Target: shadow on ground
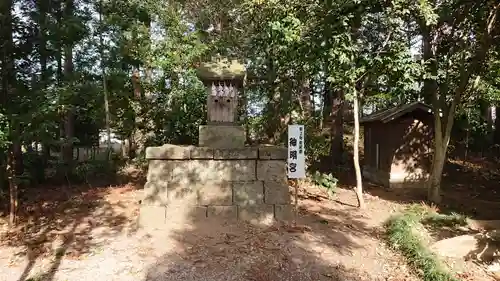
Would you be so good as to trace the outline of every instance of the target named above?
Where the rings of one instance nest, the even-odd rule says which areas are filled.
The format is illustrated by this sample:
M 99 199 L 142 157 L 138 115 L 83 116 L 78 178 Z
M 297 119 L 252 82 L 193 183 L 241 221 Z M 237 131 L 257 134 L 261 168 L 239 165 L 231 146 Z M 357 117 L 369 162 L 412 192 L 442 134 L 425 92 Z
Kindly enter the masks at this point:
M 437 206 L 442 213 L 457 213 L 466 215 L 469 217 L 479 219 L 497 219 L 500 215 L 500 191 L 497 186 L 498 181 L 500 177 L 496 178 L 495 173 L 486 171 L 486 168 L 478 167 L 474 169 L 465 167 L 455 161 L 447 163 L 444 170 L 442 188 L 442 202 Z M 425 187 L 408 189 L 390 189 L 363 179 L 364 192 L 369 195 L 400 204 L 407 204 L 427 202 L 427 191 Z M 340 187 L 348 189 L 356 185 L 353 169 L 344 169 L 336 172 L 334 176 L 338 178 Z
M 25 197 L 30 199 L 22 202 L 18 217 L 18 225 L 13 229 L 4 228 L 0 233 L 0 246 L 14 247 L 19 250 L 15 255 L 20 259 L 27 258 L 27 264 L 17 281 L 32 280 L 41 280 L 48 281 L 53 280 L 63 258 L 66 259 L 77 258 L 105 245 L 108 240 L 120 233 L 134 233 L 137 229 L 136 221 L 131 221 L 128 213 L 137 211 L 120 202 L 120 195 L 136 187 L 132 184 L 123 187 L 104 187 L 74 186 L 70 189 L 63 187 L 39 187 L 35 190 L 29 190 Z M 52 257 L 50 265 L 42 272 L 31 272 L 37 262 L 48 257 Z M 32 277 L 35 273 L 36 278 Z
M 313 200 L 324 200 L 321 195 L 312 196 L 301 191 L 301 200 L 305 200 L 299 211 L 299 219 L 296 225 L 281 223 L 254 225 L 241 222 L 226 222 L 215 219 L 200 220 L 196 211 L 186 216 L 184 225 L 176 227 L 170 226 L 164 241 L 172 244 L 169 251 L 164 254 L 148 270 L 144 281 L 197 280 L 213 281 L 218 280 L 258 281 L 285 280 L 293 281 L 304 280 L 335 280 L 342 281 L 371 280 L 369 281 L 386 280 L 387 276 L 383 274 L 385 260 L 381 262 L 365 257 L 367 243 L 373 243 L 381 235 L 379 229 L 366 223 L 366 218 L 363 213 L 350 205 L 356 201 L 335 205 L 339 208 L 334 209 L 315 204 Z M 305 198 L 316 198 L 311 201 Z

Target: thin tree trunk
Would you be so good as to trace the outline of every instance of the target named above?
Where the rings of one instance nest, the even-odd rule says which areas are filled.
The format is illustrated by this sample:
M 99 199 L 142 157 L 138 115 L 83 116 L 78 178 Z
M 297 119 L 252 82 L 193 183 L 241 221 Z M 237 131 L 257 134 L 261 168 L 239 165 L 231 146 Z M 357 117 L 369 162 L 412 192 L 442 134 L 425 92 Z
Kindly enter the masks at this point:
M 498 105 L 496 108 L 495 106 L 495 110 L 494 127 L 494 143 L 496 144 L 500 144 L 500 108 Z
M 310 80 L 308 79 L 303 79 L 301 87 L 299 100 L 302 110 L 304 119 L 309 119 L 312 115 L 313 109 L 311 101 L 311 93 Z
M 267 92 L 268 101 L 265 112 L 266 112 L 267 121 L 265 124 L 265 132 L 267 137 L 267 141 L 271 143 L 276 143 L 279 138 L 280 124 L 281 120 L 280 119 L 280 103 L 283 102 L 279 91 L 278 86 L 275 81 L 277 77 L 275 72 L 274 63 L 271 57 L 268 63 L 268 74 L 267 81 L 268 85 Z M 272 57 L 272 54 L 268 54 L 268 56 Z
M 46 20 L 48 11 L 48 4 L 46 0 L 37 1 L 40 16 L 39 21 L 39 35 L 38 33 L 40 44 L 39 43 L 40 66 L 41 76 L 39 89 L 45 92 L 48 82 L 49 74 L 47 70 L 47 62 L 48 58 L 47 51 L 47 42 L 46 38 L 47 24 Z M 45 181 L 45 171 L 47 167 L 50 156 L 50 151 L 49 144 L 45 138 L 41 138 L 42 148 L 42 159 L 41 163 L 42 165 L 41 169 L 43 170 L 40 174 L 40 180 L 41 182 Z
M 57 86 L 62 86 L 63 80 L 63 72 L 62 67 L 63 69 L 62 58 L 62 45 L 61 38 L 57 38 L 60 39 L 54 42 L 55 48 L 56 72 L 56 76 Z M 59 138 L 58 146 L 60 154 L 59 156 L 59 160 L 62 160 L 63 155 L 64 143 L 63 142 L 65 137 L 64 122 L 64 114 L 65 110 L 63 102 L 62 95 L 59 95 L 58 100 L 60 107 L 58 111 L 60 119 L 59 128 Z M 62 3 L 60 2 L 55 3 L 54 11 L 56 20 L 58 26 L 62 26 L 63 22 L 62 13 Z M 50 147 L 48 151 L 50 154 Z M 61 173 L 62 171 L 57 170 Z
M 330 115 L 331 117 L 332 111 L 332 100 L 333 96 L 331 83 L 325 80 L 325 85 L 323 93 L 323 102 L 322 113 L 322 117 L 320 125 L 320 129 L 324 128 L 325 124 L 328 124 L 329 120 Z
M 360 136 L 359 129 L 360 128 L 359 121 L 359 100 L 358 91 L 355 91 L 353 102 L 354 125 L 354 129 L 353 158 L 356 177 L 356 186 L 355 191 L 358 203 L 358 208 L 364 208 L 365 205 L 363 197 L 363 192 L 362 179 L 361 170 L 359 162 L 359 140 Z
M 20 151 L 19 134 L 19 126 L 15 125 L 16 121 L 11 119 L 10 123 L 11 127 L 9 134 L 12 142 L 8 150 L 7 167 L 7 174 L 9 186 L 10 199 L 10 203 L 9 222 L 10 226 L 14 226 L 17 222 L 18 198 L 18 185 L 17 180 L 18 172 L 16 169 L 19 165 L 18 166 L 19 156 L 17 151 Z
M 267 105 L 267 110 L 266 110 L 268 122 L 267 120 L 266 125 L 266 134 L 268 139 L 270 143 L 276 143 L 279 138 L 280 126 L 281 121 L 280 118 L 280 103 L 281 101 L 279 92 L 273 84 L 270 91 L 269 90 L 270 95 L 269 97 L 270 101 Z
M 330 134 L 331 138 L 330 145 L 330 156 L 333 165 L 337 166 L 343 164 L 344 145 L 344 141 L 343 137 L 344 133 L 343 127 L 344 115 L 344 96 L 342 91 L 336 91 L 334 95 L 331 100 L 332 104 L 331 103 L 330 120 Z
M 63 114 L 64 116 L 64 128 L 65 140 L 62 153 L 64 162 L 70 169 L 73 161 L 73 149 L 74 127 L 74 118 L 75 120 L 74 112 L 74 108 L 70 101 L 68 106 Z M 70 82 L 73 71 L 73 46 L 69 44 L 65 44 L 64 51 L 64 79 L 66 82 Z M 72 17 L 74 8 L 73 4 L 73 0 L 66 0 L 66 3 L 64 11 L 64 18 L 68 20 Z
M 0 36 L 2 41 L 1 58 L 2 63 L 1 70 L 2 70 L 1 85 L 1 104 L 9 118 L 9 137 L 12 143 L 7 150 L 5 170 L 9 187 L 10 199 L 9 222 L 10 226 L 14 226 L 16 222 L 16 215 L 18 203 L 18 188 L 16 178 L 16 153 L 19 143 L 18 133 L 16 123 L 12 115 L 12 105 L 9 105 L 13 94 L 15 78 L 15 69 L 13 57 L 13 41 L 12 34 L 13 30 L 12 23 L 12 12 L 13 4 L 12 0 L 4 0 L 0 2 Z
M 14 226 L 16 223 L 17 212 L 18 206 L 18 187 L 16 179 L 16 170 L 15 172 L 16 163 L 14 150 L 16 145 L 12 144 L 8 152 L 7 167 L 7 174 L 9 186 L 10 199 L 10 203 L 9 222 L 10 226 Z
M 104 53 L 103 32 L 104 31 L 100 30 L 99 38 L 100 42 L 100 53 L 101 61 L 102 77 L 104 97 L 105 119 L 106 132 L 107 138 L 107 150 L 108 160 L 111 160 L 111 153 L 112 149 L 111 142 L 110 111 L 109 106 L 109 100 L 107 87 L 106 68 L 105 58 Z M 102 22 L 102 0 L 101 0 L 99 4 L 99 22 L 101 29 L 103 25 Z
M 143 150 L 143 135 L 141 130 L 139 130 L 139 125 L 142 121 L 141 113 L 142 109 L 141 104 L 143 95 L 140 80 L 139 66 L 135 66 L 137 67 L 133 70 L 132 77 L 132 82 L 134 93 L 133 109 L 135 114 L 135 121 L 134 119 L 135 126 L 131 138 L 131 153 L 130 157 L 134 158 L 139 155 Z

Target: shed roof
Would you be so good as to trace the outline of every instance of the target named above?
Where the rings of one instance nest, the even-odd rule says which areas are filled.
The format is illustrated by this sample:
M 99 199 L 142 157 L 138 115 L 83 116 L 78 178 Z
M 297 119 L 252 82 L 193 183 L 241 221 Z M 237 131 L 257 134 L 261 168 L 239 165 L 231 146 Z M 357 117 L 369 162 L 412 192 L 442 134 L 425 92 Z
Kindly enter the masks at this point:
M 412 112 L 416 110 L 422 110 L 432 114 L 432 107 L 424 103 L 420 102 L 414 102 L 407 104 L 399 105 L 388 109 L 377 112 L 361 118 L 360 123 L 374 122 L 377 121 L 384 123 L 389 122 L 407 113 Z

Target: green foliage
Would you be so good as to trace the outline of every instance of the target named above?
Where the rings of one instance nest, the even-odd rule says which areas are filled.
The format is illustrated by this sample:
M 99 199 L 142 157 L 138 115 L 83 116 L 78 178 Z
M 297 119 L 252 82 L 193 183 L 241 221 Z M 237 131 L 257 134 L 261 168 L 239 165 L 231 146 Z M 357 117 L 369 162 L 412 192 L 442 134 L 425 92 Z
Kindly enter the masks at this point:
M 435 213 L 421 205 L 414 204 L 401 214 L 396 215 L 390 218 L 385 224 L 387 239 L 390 246 L 399 251 L 404 255 L 408 262 L 422 278 L 425 281 L 459 281 L 445 270 L 443 266 L 438 259 L 438 257 L 427 248 L 419 235 L 419 229 L 423 227 L 421 222 L 437 225 L 454 225 L 464 223 L 464 218 L 457 215 L 453 215 L 449 216 Z
M 75 180 L 86 183 L 92 185 L 92 183 L 96 181 L 100 183 L 105 182 L 112 182 L 115 178 L 119 170 L 124 166 L 125 162 L 114 154 L 112 160 L 103 159 L 87 160 L 89 161 L 80 162 L 75 166 L 74 171 Z
M 42 183 L 50 169 L 50 153 L 60 152 L 63 144 L 88 147 L 96 145 L 99 131 L 104 129 L 108 117 L 113 132 L 139 146 L 174 144 L 197 144 L 198 126 L 206 121 L 206 92 L 196 75 L 195 66 L 217 54 L 238 60 L 246 66 L 247 74 L 241 111 L 247 114 L 239 122 L 247 128 L 250 142 L 284 144 L 287 124 L 305 123 L 307 160 L 310 167 L 336 153 L 329 148 L 335 132 L 330 118 L 339 118 L 333 110 L 333 96 L 348 111 L 356 95 L 367 108 L 378 109 L 422 99 L 429 102 L 433 84 L 445 103 L 444 112 L 461 81 L 464 70 L 471 71 L 465 93 L 458 108 L 451 143 L 456 147 L 469 135 L 469 148 L 479 149 L 493 144 L 492 129 L 484 112 L 489 106 L 500 105 L 500 66 L 498 37 L 491 38 L 491 48 L 485 55 L 484 63 L 476 68 L 474 62 L 484 35 L 485 22 L 494 7 L 494 1 L 446 1 L 438 5 L 428 0 L 410 1 L 313 1 L 207 0 L 199 1 L 77 0 L 69 12 L 61 1 L 41 1 L 12 0 L 15 9 L 2 5 L 1 15 L 13 14 L 12 22 L 2 21 L 0 55 L 1 68 L 0 87 L 0 150 L 5 151 L 14 143 L 26 147 L 40 143 L 44 150 L 20 154 L 23 166 L 17 181 L 27 184 Z M 64 177 L 68 171 L 83 182 L 94 173 L 114 173 L 113 163 L 96 162 L 78 164 L 66 158 L 67 164 L 56 159 L 55 170 L 65 170 L 57 174 Z M 431 35 L 432 54 L 424 56 L 420 41 L 427 32 Z M 333 186 L 333 179 L 321 179 L 319 185 Z M 109 107 L 106 113 L 104 98 L 105 84 Z M 492 24 L 492 34 L 498 34 L 498 23 Z M 132 75 L 136 69 L 140 77 L 132 83 Z M 5 167 L 5 153 L 0 159 L 0 166 Z M 144 161 L 139 154 L 135 162 Z M 74 120 L 67 118 L 72 111 Z
M 25 169 L 23 174 L 21 177 L 25 186 L 34 185 L 42 183 L 45 178 L 45 170 L 39 167 L 43 167 L 43 156 L 36 152 L 30 151 L 23 154 L 23 162 Z
M 336 191 L 338 181 L 336 178 L 335 179 L 331 173 L 327 174 L 316 171 L 313 175 L 312 180 L 316 185 L 320 186 L 326 190 L 330 198 L 333 197 Z
M 144 132 L 150 131 L 154 132 L 154 137 L 147 140 L 146 145 L 161 145 L 165 143 L 180 144 L 198 144 L 198 127 L 206 121 L 206 94 L 204 86 L 198 80 L 193 72 L 186 72 L 181 77 L 185 84 L 174 86 L 170 89 L 165 89 L 165 93 L 160 93 L 156 99 L 145 105 L 143 109 L 144 126 Z
M 319 135 L 313 130 L 306 131 L 305 151 L 307 159 L 308 164 L 312 164 L 317 163 L 324 157 L 328 156 L 330 152 L 330 145 L 329 138 L 323 134 Z
M 0 112 L 0 149 L 5 149 L 8 147 L 9 143 L 9 127 L 7 116 L 6 116 Z
M 428 225 L 426 224 L 431 225 L 435 227 L 448 227 L 463 226 L 467 225 L 466 217 L 462 215 L 454 213 L 453 213 L 449 215 L 434 213 L 429 215 L 422 220 L 422 223 Z

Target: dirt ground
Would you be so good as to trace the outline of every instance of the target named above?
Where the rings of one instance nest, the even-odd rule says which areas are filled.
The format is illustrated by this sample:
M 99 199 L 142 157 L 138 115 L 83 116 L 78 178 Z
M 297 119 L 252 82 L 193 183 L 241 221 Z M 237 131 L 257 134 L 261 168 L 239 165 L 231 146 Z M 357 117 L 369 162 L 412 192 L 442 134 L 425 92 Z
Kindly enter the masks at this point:
M 478 250 L 477 257 L 472 252 L 465 259 L 460 257 L 445 256 L 441 255 L 439 260 L 443 263 L 453 272 L 459 272 L 458 276 L 464 281 L 480 281 L 495 280 L 496 273 L 485 270 L 490 262 L 479 259 L 479 253 L 488 245 L 480 245 L 483 243 L 477 243 L 476 246 Z M 468 234 L 477 234 L 477 232 L 472 230 L 467 227 L 451 227 L 443 226 L 437 227 L 429 225 L 425 225 L 422 234 L 424 243 L 430 248 L 433 244 L 441 240 Z M 467 245 L 455 245 L 448 250 L 451 252 L 458 251 L 462 248 L 467 248 Z
M 136 223 L 141 192 L 140 185 L 129 184 L 124 186 L 75 190 L 70 191 L 59 188 L 46 188 L 22 209 L 20 226 L 10 231 L 4 221 L 0 227 L 0 280 L 14 281 L 29 280 L 37 281 L 122 280 L 164 281 L 191 280 L 264 281 L 285 280 L 296 281 L 303 280 L 372 281 L 385 280 L 389 281 L 418 280 L 406 265 L 402 257 L 388 249 L 383 241 L 382 224 L 390 215 L 398 211 L 405 204 L 366 194 L 367 209 L 357 211 L 355 195 L 351 190 L 339 189 L 334 200 L 329 200 L 321 189 L 311 186 L 303 186 L 300 191 L 299 218 L 296 226 L 285 225 L 253 226 L 243 223 L 226 224 L 214 220 L 171 225 L 163 229 L 148 231 L 138 228 Z

